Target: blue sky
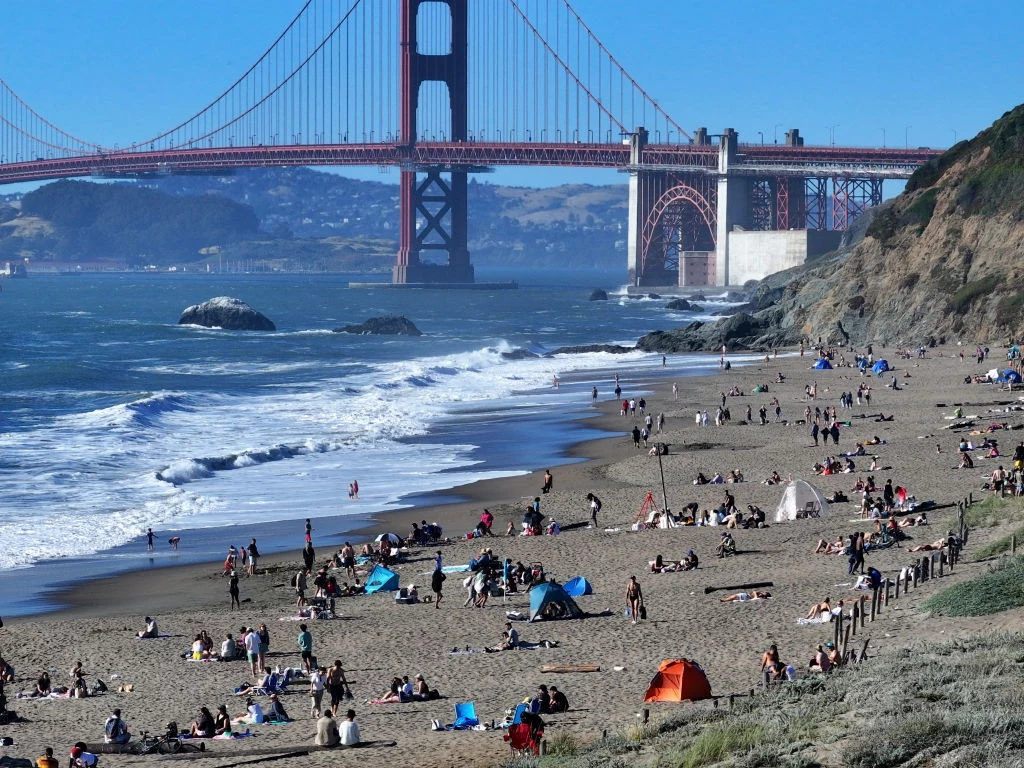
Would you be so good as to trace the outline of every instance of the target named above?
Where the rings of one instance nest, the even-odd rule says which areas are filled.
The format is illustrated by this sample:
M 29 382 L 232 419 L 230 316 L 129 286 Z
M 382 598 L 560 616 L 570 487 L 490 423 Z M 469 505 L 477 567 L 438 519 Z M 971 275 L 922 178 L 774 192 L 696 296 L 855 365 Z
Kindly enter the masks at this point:
M 770 142 L 794 126 L 813 144 L 872 145 L 944 147 L 973 135 L 1021 101 L 1024 76 L 1024 2 L 1007 0 L 973 3 L 868 0 L 854 3 L 784 2 L 697 3 L 690 0 L 575 0 L 574 7 L 636 80 L 686 129 L 707 126 L 713 134 L 728 126 L 739 130 L 742 140 Z M 5 0 L 0 6 L 0 76 L 35 110 L 69 133 L 109 146 L 152 136 L 198 111 L 254 62 L 303 4 L 298 0 L 166 0 Z M 614 172 L 516 168 L 485 177 L 491 182 L 541 186 L 566 182 L 621 183 L 624 177 Z M 383 175 L 374 167 L 358 174 L 366 178 L 397 181 L 397 172 Z

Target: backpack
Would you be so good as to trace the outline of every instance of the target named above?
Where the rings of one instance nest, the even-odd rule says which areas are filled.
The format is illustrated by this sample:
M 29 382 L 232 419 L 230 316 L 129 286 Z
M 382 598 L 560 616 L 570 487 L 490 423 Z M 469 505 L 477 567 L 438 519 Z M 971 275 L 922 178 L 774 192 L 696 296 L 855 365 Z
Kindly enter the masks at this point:
M 122 722 L 119 718 L 112 716 L 106 721 L 105 728 L 105 736 L 109 739 L 114 739 L 122 735 Z
M 297 572 L 292 575 L 291 580 L 291 586 L 295 589 L 298 585 L 298 572 Z

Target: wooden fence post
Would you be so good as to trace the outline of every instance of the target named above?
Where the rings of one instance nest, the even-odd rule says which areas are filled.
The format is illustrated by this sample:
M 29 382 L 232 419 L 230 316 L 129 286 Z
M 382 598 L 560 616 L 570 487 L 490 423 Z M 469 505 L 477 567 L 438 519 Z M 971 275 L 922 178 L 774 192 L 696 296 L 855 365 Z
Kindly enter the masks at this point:
M 901 569 L 896 578 L 895 589 L 895 595 L 894 599 L 898 600 L 900 596 L 901 586 L 901 581 L 903 581 L 905 577 L 905 573 L 903 569 Z
M 877 586 L 872 589 L 871 605 L 870 616 L 870 621 L 874 622 L 876 614 L 879 590 Z
M 914 588 L 916 589 L 918 585 L 918 576 L 919 568 L 917 563 L 915 563 L 912 568 L 912 583 Z
M 847 625 L 844 635 L 843 639 L 842 646 L 841 658 L 845 661 L 847 657 L 847 648 L 850 636 L 850 625 Z M 855 622 L 851 622 L 851 623 L 855 625 Z
M 853 607 L 850 625 L 847 629 L 849 630 L 852 626 L 852 634 L 856 637 L 858 617 L 859 617 L 861 610 L 861 604 L 859 598 Z

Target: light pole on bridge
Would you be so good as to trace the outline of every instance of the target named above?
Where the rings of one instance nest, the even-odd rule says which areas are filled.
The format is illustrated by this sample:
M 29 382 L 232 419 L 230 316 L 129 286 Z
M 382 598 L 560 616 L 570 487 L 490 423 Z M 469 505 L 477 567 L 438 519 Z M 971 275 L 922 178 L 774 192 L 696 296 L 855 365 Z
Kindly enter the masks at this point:
M 883 126 L 881 129 L 883 137 L 883 148 L 887 147 L 886 146 L 886 130 Z
M 764 143 L 764 139 L 763 132 L 759 131 L 757 132 L 760 138 L 760 143 L 763 147 Z
M 905 149 L 909 149 L 909 131 L 912 126 L 908 124 L 905 128 Z
M 773 131 L 773 139 L 775 144 L 777 144 L 778 143 L 777 138 L 777 129 L 783 124 L 775 124 Z

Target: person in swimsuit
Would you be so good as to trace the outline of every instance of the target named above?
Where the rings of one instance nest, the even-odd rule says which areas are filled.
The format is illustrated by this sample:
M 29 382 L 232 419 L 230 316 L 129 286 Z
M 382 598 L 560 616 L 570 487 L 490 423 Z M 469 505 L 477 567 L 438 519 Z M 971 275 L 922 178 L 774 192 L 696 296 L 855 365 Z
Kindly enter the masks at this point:
M 626 588 L 626 600 L 632 624 L 636 624 L 641 612 L 640 610 L 643 605 L 643 599 L 641 587 L 635 576 L 631 576 Z
M 766 652 L 762 656 L 761 671 L 765 676 L 766 681 L 775 681 L 780 680 L 786 666 L 781 662 L 776 643 L 772 644 Z

